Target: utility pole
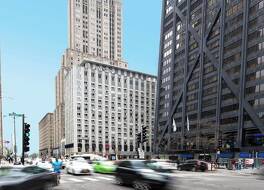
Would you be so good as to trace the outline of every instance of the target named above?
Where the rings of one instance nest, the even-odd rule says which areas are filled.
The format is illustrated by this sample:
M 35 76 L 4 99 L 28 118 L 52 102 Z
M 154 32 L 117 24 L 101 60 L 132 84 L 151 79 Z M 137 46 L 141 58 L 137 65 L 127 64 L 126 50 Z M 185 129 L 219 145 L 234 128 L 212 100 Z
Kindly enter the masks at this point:
M 2 81 L 1 66 L 1 48 L 0 51 L 0 163 L 3 156 L 3 148 L 4 150 L 3 141 L 3 128 L 2 113 Z
M 22 153 L 21 162 L 23 166 L 24 164 L 25 153 L 24 146 L 25 148 L 24 143 L 25 129 L 25 120 L 24 122 L 25 118 L 25 116 L 26 115 L 22 114 L 22 142 L 23 140 L 22 145 Z

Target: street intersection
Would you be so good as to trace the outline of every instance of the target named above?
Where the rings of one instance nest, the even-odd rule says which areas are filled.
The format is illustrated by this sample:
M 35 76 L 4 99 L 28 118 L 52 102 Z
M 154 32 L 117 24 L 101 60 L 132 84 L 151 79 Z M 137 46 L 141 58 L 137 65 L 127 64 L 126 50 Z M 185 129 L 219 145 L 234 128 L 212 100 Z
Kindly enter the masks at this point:
M 219 171 L 215 172 L 208 172 L 204 173 L 196 172 L 180 172 L 178 171 L 173 174 L 171 174 L 172 182 L 170 185 L 170 189 L 177 190 L 241 190 L 258 189 L 262 189 L 264 184 L 264 180 L 261 176 L 247 175 L 243 175 L 230 172 L 223 172 Z M 95 174 L 88 176 L 79 176 L 71 175 L 63 173 L 61 177 L 61 183 L 55 190 L 108 190 L 123 190 L 132 189 L 131 187 L 121 186 L 116 185 L 114 176 L 108 175 L 99 174 Z

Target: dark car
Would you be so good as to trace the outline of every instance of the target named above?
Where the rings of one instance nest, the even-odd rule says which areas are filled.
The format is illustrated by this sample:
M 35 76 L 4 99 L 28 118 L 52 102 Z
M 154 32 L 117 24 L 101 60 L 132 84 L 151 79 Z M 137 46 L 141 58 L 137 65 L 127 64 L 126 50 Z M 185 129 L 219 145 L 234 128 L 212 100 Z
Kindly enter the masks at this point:
M 187 160 L 187 161 L 183 163 L 178 165 L 178 170 L 193 171 L 193 172 L 198 171 L 207 171 L 208 169 L 208 164 L 206 162 L 198 160 Z
M 115 174 L 116 179 L 116 183 L 120 185 L 132 185 L 135 189 L 139 190 L 144 189 L 144 190 L 157 189 L 163 189 L 167 188 L 170 182 L 168 175 L 162 174 L 154 170 L 149 166 L 153 163 L 152 162 L 141 160 L 125 160 L 117 163 L 117 166 Z
M 59 180 L 56 174 L 47 170 L 40 168 L 36 166 L 31 166 L 29 167 L 12 167 L 0 168 L 0 190 L 49 190 L 53 189 L 53 187 L 58 185 Z

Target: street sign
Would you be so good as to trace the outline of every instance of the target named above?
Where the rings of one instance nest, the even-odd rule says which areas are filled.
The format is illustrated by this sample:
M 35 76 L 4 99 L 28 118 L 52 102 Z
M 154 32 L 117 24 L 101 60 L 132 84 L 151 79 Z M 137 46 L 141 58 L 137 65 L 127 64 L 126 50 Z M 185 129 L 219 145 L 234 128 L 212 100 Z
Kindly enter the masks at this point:
M 145 154 L 143 150 L 140 149 L 142 148 L 138 148 L 139 156 L 140 159 L 144 159 L 145 158 Z

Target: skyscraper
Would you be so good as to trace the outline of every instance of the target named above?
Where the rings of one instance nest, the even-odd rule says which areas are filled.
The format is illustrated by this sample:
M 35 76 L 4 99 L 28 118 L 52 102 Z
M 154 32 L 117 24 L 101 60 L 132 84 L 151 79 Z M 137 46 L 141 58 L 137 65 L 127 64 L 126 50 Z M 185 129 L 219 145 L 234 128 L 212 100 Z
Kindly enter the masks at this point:
M 127 68 L 127 63 L 122 60 L 122 4 L 121 0 L 68 0 L 69 22 L 69 46 L 62 57 L 61 66 L 60 70 L 57 75 L 55 80 L 56 88 L 56 107 L 54 113 L 54 123 L 55 127 L 54 132 L 54 154 L 60 154 L 62 148 L 62 142 L 65 137 L 65 118 L 64 95 L 64 78 L 66 73 L 71 70 L 71 66 L 81 64 L 83 60 L 94 61 L 123 68 Z
M 152 134 L 154 122 L 155 101 L 156 93 L 156 77 L 151 75 L 129 70 L 127 69 L 128 65 L 122 58 L 122 0 L 69 0 L 69 47 L 63 56 L 62 61 L 61 68 L 56 78 L 56 108 L 54 114 L 55 127 L 54 132 L 54 154 L 68 154 L 90 152 L 105 155 L 118 155 L 122 157 L 132 157 L 137 155 L 137 143 L 135 138 L 136 133 L 140 131 L 143 125 L 147 128 L 148 132 L 147 142 L 143 146 L 150 156 L 152 148 Z
M 2 67 L 1 62 L 1 49 L 0 51 L 0 157 L 2 156 L 4 151 L 3 148 L 4 150 L 3 133 L 3 128 L 2 113 L 2 71 L 1 67 L 2 69 L 1 65 Z
M 159 67 L 157 103 L 155 131 L 156 153 L 164 153 L 181 156 L 185 153 L 192 153 L 191 157 L 205 152 L 214 157 L 217 151 L 221 153 L 217 156 L 240 157 L 244 154 L 248 157 L 260 152 L 264 152 L 264 88 L 263 76 L 264 54 L 264 27 L 263 23 L 264 7 L 264 0 L 164 0 L 163 5 Z
M 102 62 L 103 59 L 112 65 L 126 68 L 127 64 L 122 60 L 122 4 L 121 0 L 69 0 L 69 49 L 84 53 L 86 56 L 97 59 L 93 61 Z

